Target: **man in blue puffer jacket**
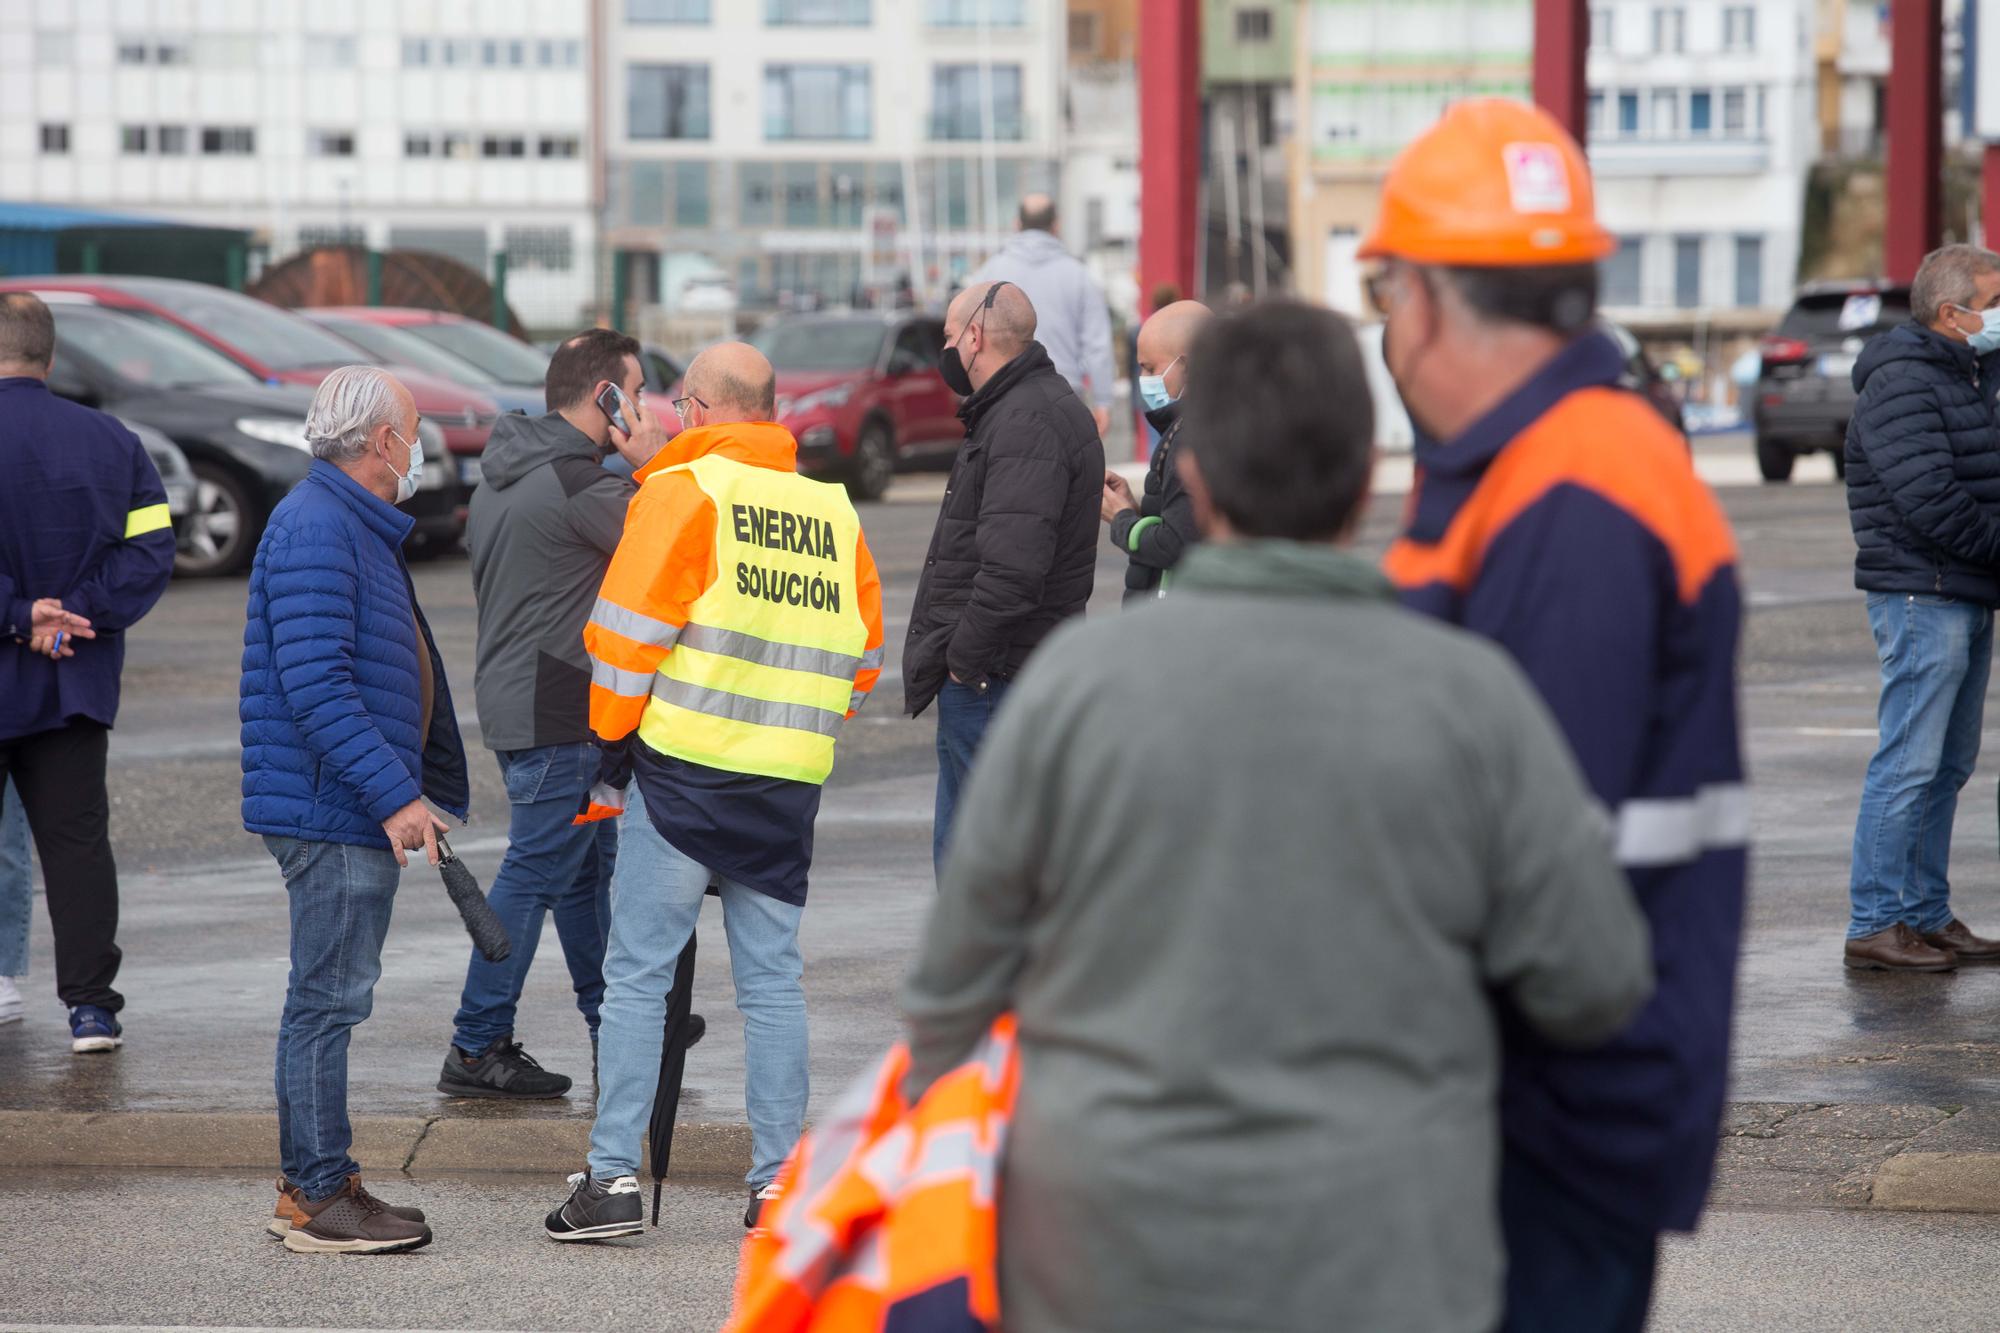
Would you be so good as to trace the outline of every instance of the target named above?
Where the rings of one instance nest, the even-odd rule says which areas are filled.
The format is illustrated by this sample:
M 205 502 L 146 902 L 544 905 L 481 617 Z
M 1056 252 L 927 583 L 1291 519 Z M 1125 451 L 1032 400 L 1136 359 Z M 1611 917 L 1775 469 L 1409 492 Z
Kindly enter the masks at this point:
M 436 834 L 446 827 L 422 797 L 462 820 L 469 800 L 466 761 L 443 667 L 399 550 L 413 523 L 394 507 L 414 494 L 423 463 L 414 400 L 399 382 L 373 366 L 339 368 L 320 385 L 305 426 L 314 461 L 308 475 L 272 512 L 250 578 L 241 693 L 244 824 L 263 838 L 282 871 L 291 904 L 291 971 L 276 1055 L 276 1085 L 283 1175 L 271 1228 L 294 1251 L 372 1253 L 418 1248 L 432 1238 L 418 1210 L 388 1208 L 360 1185 L 346 1106 L 346 1055 L 351 1029 L 368 1016 L 404 852 L 420 848 L 437 863 Z
M 1857 543 L 1856 586 L 1863 590 L 1881 665 L 1880 742 L 1866 775 L 1852 854 L 1850 923 L 1844 952 L 1847 967 L 1946 972 L 1961 962 L 2000 960 L 2000 941 L 1978 937 L 1954 916 L 1949 900 L 1948 857 L 1957 796 L 1975 768 L 1993 646 L 1994 608 L 2000 604 L 2000 418 L 1994 404 L 2000 381 L 2000 254 L 1968 245 L 1950 245 L 1926 257 L 1911 287 L 1912 321 L 1875 338 L 1861 352 L 1852 375 L 1859 396 L 1845 442 L 1849 509 Z

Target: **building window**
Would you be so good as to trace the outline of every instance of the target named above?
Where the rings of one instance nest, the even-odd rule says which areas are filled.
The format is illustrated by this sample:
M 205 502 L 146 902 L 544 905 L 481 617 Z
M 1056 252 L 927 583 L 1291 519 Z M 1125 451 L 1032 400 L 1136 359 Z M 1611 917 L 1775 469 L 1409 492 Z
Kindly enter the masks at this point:
M 1621 92 L 1618 96 L 1618 133 L 1622 136 L 1632 136 L 1638 134 L 1639 122 L 1639 100 L 1637 92 Z
M 782 169 L 784 200 L 783 222 L 785 226 L 806 228 L 822 226 L 826 221 L 822 209 L 818 163 L 786 163 Z
M 573 267 L 573 242 L 571 229 L 565 227 L 508 227 L 503 234 L 503 245 L 511 268 L 567 272 Z
M 207 127 L 202 130 L 202 154 L 207 155 L 249 155 L 255 153 L 255 131 L 253 127 L 243 126 Z
M 432 45 L 428 38 L 404 38 L 402 45 L 402 64 L 408 68 L 421 68 L 430 66 Z
M 471 137 L 467 132 L 445 132 L 440 138 L 439 155 L 447 159 L 464 161 L 473 159 L 474 151 Z
M 486 67 L 496 67 L 501 61 L 501 43 L 495 40 L 485 40 L 480 45 L 481 63 Z
M 296 249 L 304 251 L 327 247 L 366 247 L 366 234 L 362 227 L 350 224 L 309 224 L 298 227 Z
M 218 32 L 197 35 L 194 39 L 194 51 L 195 63 L 205 68 L 248 68 L 257 65 L 262 58 L 263 38 L 256 32 Z
M 1237 42 L 1245 44 L 1266 44 L 1272 40 L 1274 24 L 1271 10 L 1266 7 L 1237 9 L 1235 16 L 1235 34 Z
M 387 248 L 392 250 L 405 249 L 444 255 L 482 274 L 487 272 L 488 249 L 487 234 L 483 228 L 452 228 L 394 227 L 389 230 Z
M 1725 135 L 1740 136 L 1747 132 L 1747 92 L 1741 88 L 1730 88 L 1723 91 L 1722 100 L 1722 130 Z
M 1652 92 L 1650 134 L 1656 138 L 1677 138 L 1680 132 L 1679 117 L 1680 92 L 1675 89 L 1657 89 Z
M 1619 237 L 1617 249 L 1600 264 L 1602 304 L 1613 307 L 1633 307 L 1641 304 L 1641 278 L 1644 241 L 1642 237 Z
M 952 64 L 935 66 L 933 73 L 931 138 L 941 140 L 982 140 L 990 133 L 994 139 L 1018 141 L 1024 137 L 1022 106 L 1022 71 L 1019 65 Z
M 1606 97 L 1602 91 L 1590 91 L 1587 97 L 1586 129 L 1590 137 L 1598 137 L 1607 133 L 1607 128 L 1604 122 L 1606 107 Z
M 312 129 L 307 132 L 307 152 L 310 157 L 335 157 L 352 158 L 355 153 L 355 136 L 352 130 Z
M 304 38 L 303 55 L 304 63 L 309 69 L 322 68 L 352 68 L 356 62 L 356 39 L 353 35 L 309 34 Z
M 775 170 L 770 164 L 746 164 L 738 166 L 739 192 L 738 221 L 741 226 L 768 226 L 774 222 Z
M 765 22 L 774 25 L 817 25 L 864 26 L 870 22 L 870 0 L 765 0 Z
M 128 65 L 142 65 L 148 62 L 149 54 L 149 46 L 144 41 L 128 38 L 121 38 L 117 45 L 117 63 Z
M 1691 135 L 1706 136 L 1712 132 L 1712 95 L 1709 90 L 1701 89 L 1691 92 L 1689 100 L 1689 110 L 1688 127 Z
M 434 136 L 428 131 L 413 131 L 405 134 L 404 155 L 408 158 L 428 158 L 434 155 L 435 147 Z
M 1740 235 L 1735 238 L 1735 303 L 1738 307 L 1757 308 L 1763 304 L 1763 237 L 1755 235 Z
M 626 18 L 629 23 L 675 23 L 698 24 L 710 22 L 710 0 L 626 0 Z
M 708 164 L 702 162 L 682 161 L 674 164 L 674 221 L 676 226 L 684 228 L 708 227 L 710 220 L 710 172 Z
M 844 64 L 767 64 L 764 77 L 764 123 L 766 140 L 865 140 L 871 137 L 871 71 L 868 65 Z
M 438 42 L 439 62 L 446 67 L 465 68 L 474 65 L 477 52 L 477 45 L 472 39 L 449 39 Z
M 74 63 L 74 35 L 66 31 L 38 31 L 35 36 L 35 61 L 40 68 L 49 69 L 68 66 Z
M 176 125 L 163 125 L 155 127 L 156 151 L 163 156 L 186 156 L 189 150 L 189 135 L 187 127 Z
M 526 139 L 524 135 L 494 134 L 483 136 L 481 144 L 481 156 L 487 158 L 524 158 L 526 154 Z
M 1021 27 L 1026 23 L 1025 0 L 928 0 L 926 18 L 929 25 L 943 27 L 973 27 L 983 24 L 996 27 Z M 1071 14 L 1070 19 L 1072 36 L 1079 17 L 1089 18 L 1094 25 L 1096 16 Z M 1093 38 L 1085 45 L 1095 47 L 1094 28 Z M 1072 41 L 1072 50 L 1079 49 Z
M 1678 6 L 1659 6 L 1652 10 L 1652 48 L 1655 54 L 1675 54 L 1685 52 L 1685 9 Z
M 1701 282 L 1702 238 L 1698 236 L 1676 236 L 1674 240 L 1674 300 L 1677 307 L 1685 310 L 1701 305 Z
M 545 159 L 574 159 L 580 155 L 580 138 L 575 135 L 544 135 L 539 137 L 537 147 L 539 157 Z
M 871 171 L 870 198 L 872 206 L 891 213 L 899 223 L 905 220 L 904 176 L 902 166 L 893 162 L 877 162 Z
M 70 126 L 66 123 L 41 123 L 40 128 L 40 152 L 46 155 L 67 155 L 70 150 Z
M 129 125 L 121 127 L 120 152 L 126 155 L 142 155 L 150 151 L 151 135 L 150 127 L 141 125 Z
M 1593 50 L 1610 50 L 1614 43 L 1614 10 L 1608 6 L 1595 6 L 1590 9 L 1590 45 Z
M 161 67 L 188 66 L 191 62 L 191 45 L 186 39 L 174 39 L 157 41 L 152 48 L 152 60 Z
M 710 134 L 709 66 L 697 64 L 668 64 L 664 65 L 632 65 L 628 71 L 628 137 L 635 139 L 706 140 Z
M 1756 8 L 1751 5 L 1726 5 L 1723 10 L 1723 50 L 1731 52 L 1748 52 L 1754 50 L 1756 43 Z

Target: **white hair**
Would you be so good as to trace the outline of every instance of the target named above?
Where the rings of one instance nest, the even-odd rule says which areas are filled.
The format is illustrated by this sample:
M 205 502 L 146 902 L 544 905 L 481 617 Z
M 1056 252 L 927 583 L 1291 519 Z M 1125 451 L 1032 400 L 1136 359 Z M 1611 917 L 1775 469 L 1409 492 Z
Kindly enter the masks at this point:
M 340 466 L 358 460 L 366 450 L 368 436 L 378 426 L 386 423 L 399 430 L 403 411 L 398 393 L 399 383 L 386 371 L 373 365 L 350 365 L 334 370 L 318 387 L 305 422 L 305 434 L 313 456 Z

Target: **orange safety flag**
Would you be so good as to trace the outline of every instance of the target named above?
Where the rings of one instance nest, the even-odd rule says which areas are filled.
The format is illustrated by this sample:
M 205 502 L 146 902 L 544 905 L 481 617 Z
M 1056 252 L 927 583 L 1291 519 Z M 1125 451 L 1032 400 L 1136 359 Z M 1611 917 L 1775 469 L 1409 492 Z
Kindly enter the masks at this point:
M 783 1192 L 762 1213 L 763 1227 L 744 1241 L 734 1309 L 724 1333 L 859 1333 L 894 1328 L 899 1333 L 970 1333 L 999 1327 L 997 1185 L 1019 1079 L 1015 1016 L 1000 1017 L 968 1061 L 937 1080 L 912 1108 L 900 1092 L 910 1055 L 900 1043 L 803 1138 L 777 1177 Z

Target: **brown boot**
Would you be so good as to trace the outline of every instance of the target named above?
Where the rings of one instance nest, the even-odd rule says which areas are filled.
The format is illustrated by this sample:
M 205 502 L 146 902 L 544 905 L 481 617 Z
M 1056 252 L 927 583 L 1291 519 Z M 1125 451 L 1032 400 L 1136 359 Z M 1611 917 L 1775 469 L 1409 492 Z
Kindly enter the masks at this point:
M 267 1226 L 268 1231 L 275 1239 L 282 1239 L 294 1225 L 302 1225 L 306 1219 L 301 1207 L 302 1199 L 299 1188 L 281 1175 L 276 1181 L 277 1197 L 273 1215 Z M 408 1221 L 422 1223 L 426 1220 L 423 1211 L 417 1207 L 383 1205 L 389 1213 Z
M 1920 935 L 1921 940 L 1934 948 L 1953 952 L 1960 962 L 1977 962 L 2000 961 L 2000 940 L 1978 937 L 1960 920 L 1954 918 L 1943 930 Z
M 316 1203 L 294 1195 L 299 1217 L 284 1234 L 283 1243 L 291 1251 L 305 1253 L 390 1253 L 417 1249 L 431 1242 L 432 1233 L 425 1223 L 397 1216 L 362 1187 L 359 1175 L 352 1175 L 338 1193 Z
M 1845 948 L 1844 966 L 1853 969 L 1932 972 L 1950 971 L 1957 967 L 1957 956 L 1951 950 L 1932 946 L 1905 924 L 1899 924 L 1865 937 L 1847 940 Z

